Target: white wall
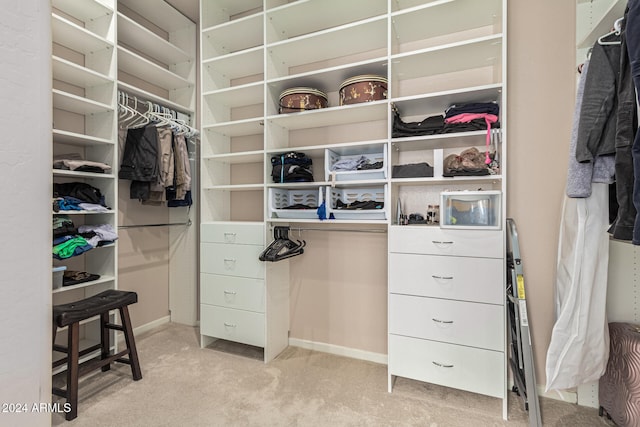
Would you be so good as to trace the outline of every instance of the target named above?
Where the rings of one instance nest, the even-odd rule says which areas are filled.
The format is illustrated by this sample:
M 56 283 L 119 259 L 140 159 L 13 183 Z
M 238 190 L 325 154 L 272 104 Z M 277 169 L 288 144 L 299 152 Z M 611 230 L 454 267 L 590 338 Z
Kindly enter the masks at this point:
M 51 242 L 51 193 L 52 189 L 51 166 L 51 51 L 50 6 L 48 1 L 36 0 L 23 0 L 14 2 L 4 2 L 0 16 L 0 124 L 3 139 L 0 143 L 0 199 L 3 203 L 0 219 L 0 263 L 3 273 L 0 277 L 0 391 L 0 404 L 20 403 L 27 404 L 29 412 L 34 404 L 51 402 Z M 0 414 L 0 426 L 50 426 L 50 413 L 31 413 Z

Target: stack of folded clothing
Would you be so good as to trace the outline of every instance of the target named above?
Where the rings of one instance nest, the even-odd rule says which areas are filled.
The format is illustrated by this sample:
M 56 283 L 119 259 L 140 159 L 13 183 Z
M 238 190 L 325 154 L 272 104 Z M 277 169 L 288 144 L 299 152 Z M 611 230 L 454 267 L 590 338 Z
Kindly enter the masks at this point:
M 53 183 L 53 208 L 55 212 L 62 211 L 78 210 L 97 211 L 108 211 L 109 209 L 106 204 L 104 197 L 99 189 L 83 182 L 72 182 L 68 183 Z
M 312 163 L 312 159 L 308 157 L 303 153 L 299 152 L 290 152 L 280 155 L 274 156 L 271 158 L 272 168 L 272 178 L 274 183 L 297 182 L 313 182 Z
M 499 107 L 497 103 L 493 102 L 477 102 L 450 106 L 445 112 L 444 126 L 443 133 L 458 132 L 465 132 L 479 130 L 486 130 L 486 142 L 485 163 L 490 165 L 491 161 L 489 153 L 489 149 L 491 141 L 491 128 L 499 126 L 498 118 L 499 112 Z
M 85 160 L 82 157 L 79 153 L 68 153 L 66 154 L 56 155 L 53 159 L 53 168 L 58 169 L 69 170 L 81 172 L 103 173 L 107 173 L 111 171 L 111 166 L 104 163 Z
M 53 257 L 56 259 L 67 259 L 81 254 L 99 246 L 112 243 L 118 238 L 116 232 L 110 224 L 90 225 L 83 225 L 77 228 L 75 226 L 69 217 L 65 215 L 56 215 L 53 219 Z

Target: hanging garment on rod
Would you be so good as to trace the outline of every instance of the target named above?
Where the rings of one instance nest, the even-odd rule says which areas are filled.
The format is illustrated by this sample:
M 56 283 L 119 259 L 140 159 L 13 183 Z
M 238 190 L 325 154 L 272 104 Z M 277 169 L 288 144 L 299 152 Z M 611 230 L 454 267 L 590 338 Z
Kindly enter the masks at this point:
M 124 144 L 119 179 L 131 179 L 130 198 L 140 200 L 143 204 L 161 206 L 166 205 L 170 207 L 191 206 L 193 202 L 190 189 L 191 173 L 187 140 L 197 138 L 198 132 L 187 125 L 185 121 L 178 118 L 177 112 L 147 101 L 142 101 L 123 92 L 119 92 L 120 128 L 128 131 Z

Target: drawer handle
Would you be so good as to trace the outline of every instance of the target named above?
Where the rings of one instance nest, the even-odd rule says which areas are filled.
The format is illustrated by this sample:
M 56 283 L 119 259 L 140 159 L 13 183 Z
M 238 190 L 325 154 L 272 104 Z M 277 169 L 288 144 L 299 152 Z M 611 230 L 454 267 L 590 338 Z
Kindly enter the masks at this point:
M 445 364 L 434 361 L 432 361 L 433 364 L 439 367 L 446 368 L 451 368 L 455 366 L 451 364 Z
M 236 326 L 236 324 L 232 324 L 230 323 L 224 322 L 224 326 L 227 327 L 231 327 L 235 328 Z
M 454 322 L 455 321 L 449 320 L 442 320 L 434 318 L 432 318 L 433 321 L 437 323 L 444 324 L 453 324 Z
M 447 245 L 455 243 L 452 241 L 440 241 L 432 240 L 432 244 L 433 243 L 437 245 Z
M 229 259 L 225 258 L 224 260 L 225 268 L 228 270 L 235 268 L 236 259 Z
M 440 280 L 453 280 L 453 276 L 444 276 L 432 275 L 432 278 Z
M 236 295 L 236 292 L 234 291 L 230 291 L 224 290 L 223 292 L 225 293 L 223 294 Z
M 225 242 L 235 242 L 236 234 L 237 233 L 229 232 L 224 232 Z

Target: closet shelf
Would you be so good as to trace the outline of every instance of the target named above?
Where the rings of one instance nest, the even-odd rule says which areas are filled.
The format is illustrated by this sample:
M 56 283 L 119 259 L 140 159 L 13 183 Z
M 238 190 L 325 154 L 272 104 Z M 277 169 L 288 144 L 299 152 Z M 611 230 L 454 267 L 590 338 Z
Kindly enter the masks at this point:
M 262 46 L 263 32 L 263 22 L 264 14 L 258 13 L 202 30 L 202 50 L 203 60 L 209 59 L 252 48 Z
M 395 38 L 394 42 L 400 45 L 413 42 L 431 39 L 441 36 L 449 36 L 454 33 L 477 29 L 483 27 L 491 27 L 489 31 L 494 32 L 501 32 L 502 17 L 501 6 L 501 0 L 489 0 L 480 2 L 476 0 L 458 0 L 454 2 L 431 2 L 393 13 L 391 17 L 392 26 Z M 464 15 L 459 12 L 461 7 L 465 9 Z
M 462 132 L 399 138 L 391 139 L 393 149 L 402 152 L 438 149 L 461 148 L 465 147 L 485 145 L 486 130 L 478 130 L 480 131 Z
M 350 62 L 348 58 L 356 54 L 364 54 L 386 49 L 387 40 L 386 34 L 387 26 L 387 17 L 377 17 L 310 34 L 304 35 L 291 39 L 267 45 L 270 66 L 267 68 L 273 70 L 268 75 L 268 79 L 289 75 L 291 67 L 310 64 L 321 61 L 334 60 L 341 58 L 345 62 Z
M 118 41 L 123 43 L 165 64 L 169 65 L 187 62 L 193 62 L 196 60 L 185 51 L 146 28 L 118 11 Z
M 109 173 L 110 174 L 105 174 L 86 172 L 79 172 L 70 170 L 58 169 L 53 169 L 53 176 L 66 177 L 84 178 L 99 179 L 114 179 L 116 175 Z
M 52 12 L 52 36 L 54 42 L 86 55 L 103 50 L 114 48 L 114 44 L 106 39 L 97 35 Z
M 366 0 L 325 0 L 321 2 L 305 1 L 288 3 L 267 11 L 266 21 L 269 26 L 266 33 L 268 42 L 274 42 L 289 39 L 310 33 L 327 30 L 353 22 L 375 17 L 386 15 L 387 9 L 386 2 Z M 313 19 L 303 19 L 303 17 L 313 17 Z
M 386 76 L 388 71 L 387 62 L 387 57 L 378 57 L 378 58 L 322 69 L 271 79 L 267 81 L 267 85 L 271 90 L 274 97 L 278 98 L 280 93 L 289 88 L 294 87 L 311 87 L 322 90 L 326 92 L 337 92 L 341 84 L 348 78 L 359 75 L 370 74 Z
M 261 14 L 263 10 L 263 1 L 259 0 L 245 0 L 241 1 L 235 0 L 217 0 L 201 8 L 201 15 L 200 19 L 203 32 L 241 19 L 237 15 L 246 15 L 248 18 L 254 14 Z
M 167 1 L 147 0 L 118 0 L 118 3 L 123 5 L 169 33 L 179 32 L 184 30 L 190 32 L 195 31 L 195 24 L 188 18 L 172 6 Z M 192 47 L 195 57 L 195 44 Z
M 111 210 L 103 212 L 89 211 L 84 210 L 80 211 L 74 210 L 70 211 L 66 211 L 52 212 L 54 216 L 55 215 L 111 215 L 115 213 L 116 213 L 116 211 L 112 209 Z M 106 245 L 104 246 L 100 246 L 103 247 L 107 247 L 112 245 Z
M 378 120 L 386 120 L 388 112 L 387 100 L 328 108 L 309 111 L 268 116 L 266 119 L 271 125 L 276 125 L 291 130 L 322 127 L 373 121 Z
M 411 52 L 398 54 L 391 57 L 392 69 L 392 75 L 402 81 L 422 77 L 431 76 L 491 66 L 501 63 L 503 34 L 497 34 L 423 49 Z M 429 64 L 429 67 L 424 67 L 425 63 Z
M 212 132 L 229 137 L 255 135 L 263 133 L 264 129 L 264 119 L 260 118 L 249 119 L 210 125 L 202 127 L 203 132 Z
M 247 84 L 204 93 L 202 95 L 205 102 L 211 102 L 215 105 L 223 105 L 232 108 L 257 104 L 264 102 L 264 97 L 263 82 L 256 82 Z
M 488 175 L 484 176 L 469 176 L 447 177 L 419 178 L 392 178 L 391 181 L 392 185 L 413 186 L 422 186 L 436 184 L 451 184 L 449 185 L 466 184 L 498 183 L 503 179 L 502 175 Z
M 53 108 L 59 109 L 72 112 L 83 115 L 94 114 L 108 112 L 113 112 L 114 110 L 112 106 L 98 102 L 62 91 L 57 89 L 53 89 Z
M 145 80 L 154 85 L 170 91 L 180 89 L 188 88 L 194 86 L 194 83 L 182 77 L 167 69 L 162 67 L 139 55 L 121 46 L 118 46 L 118 68 L 126 73 Z
M 111 139 L 100 138 L 83 134 L 57 129 L 53 129 L 53 142 L 56 143 L 80 146 L 88 146 L 111 145 L 116 145 Z
M 210 161 L 223 163 L 228 164 L 237 164 L 256 163 L 264 161 L 264 152 L 260 150 L 258 151 L 252 151 L 220 154 L 207 156 L 203 155 L 202 158 L 203 161 Z
M 74 285 L 66 286 L 55 289 L 51 292 L 56 293 L 63 293 L 65 292 L 83 288 L 90 287 L 106 283 L 113 282 L 115 279 L 115 277 L 106 275 L 102 275 L 99 279 L 93 281 L 85 282 Z
M 268 223 L 291 223 L 322 224 L 323 227 L 327 227 L 329 231 L 332 224 L 348 224 L 352 226 L 356 226 L 362 224 L 378 224 L 378 225 L 387 223 L 387 219 L 381 219 L 377 220 L 373 219 L 344 220 L 332 219 L 327 219 L 323 220 L 317 219 L 307 219 L 267 218 L 265 221 Z
M 118 89 L 128 93 L 130 95 L 138 96 L 142 99 L 160 104 L 169 108 L 188 115 L 194 115 L 194 110 L 188 105 L 184 105 L 175 101 L 162 97 L 129 84 L 122 81 L 117 81 Z
M 109 84 L 115 82 L 112 78 L 59 57 L 53 55 L 52 60 L 52 67 L 53 79 L 66 82 L 79 87 L 87 88 Z
M 241 51 L 203 61 L 202 63 L 203 85 L 203 91 L 207 92 L 232 86 L 231 81 L 239 78 L 263 74 L 264 50 L 261 46 Z M 224 81 L 224 83 L 219 82 Z
M 262 191 L 264 187 L 263 184 L 241 184 L 235 185 L 232 184 L 228 185 L 216 185 L 208 186 L 202 185 L 203 190 L 208 191 L 224 191 L 228 192 L 249 191 L 255 191 L 259 190 Z
M 332 144 L 325 144 L 305 146 L 287 147 L 280 147 L 270 148 L 265 151 L 265 155 L 270 156 L 278 155 L 289 151 L 304 152 L 308 157 L 324 156 L 325 149 L 329 149 L 341 155 L 367 154 L 381 151 L 381 145 L 387 143 L 386 139 L 382 140 L 368 140 L 365 142 L 360 141 L 354 142 L 348 142 Z
M 391 100 L 398 108 L 402 117 L 425 116 L 430 115 L 443 114 L 446 109 L 453 104 L 457 104 L 475 102 L 487 102 L 496 101 L 500 103 L 502 88 L 502 83 L 492 84 L 472 87 L 468 87 L 438 92 L 395 98 Z
M 98 19 L 105 16 L 112 15 L 114 10 L 98 0 L 88 0 L 84 1 L 72 0 L 51 0 L 51 6 L 67 14 L 77 18 L 85 22 Z

